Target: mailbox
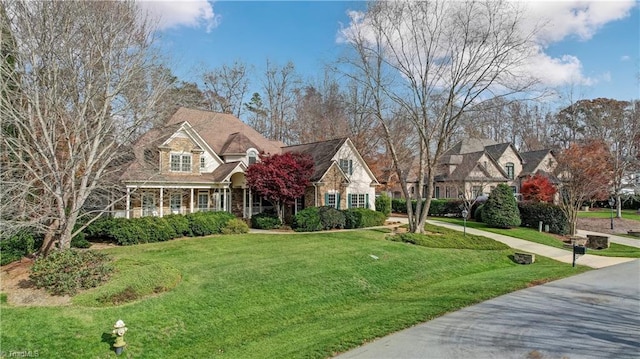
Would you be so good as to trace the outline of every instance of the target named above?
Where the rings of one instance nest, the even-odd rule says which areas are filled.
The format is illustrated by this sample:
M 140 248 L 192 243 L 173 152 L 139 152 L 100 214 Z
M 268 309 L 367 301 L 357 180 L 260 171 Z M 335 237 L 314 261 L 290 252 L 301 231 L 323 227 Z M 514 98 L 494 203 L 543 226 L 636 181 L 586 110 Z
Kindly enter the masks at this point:
M 584 255 L 586 252 L 586 247 L 582 246 L 573 246 L 573 250 L 574 254 L 580 255 Z

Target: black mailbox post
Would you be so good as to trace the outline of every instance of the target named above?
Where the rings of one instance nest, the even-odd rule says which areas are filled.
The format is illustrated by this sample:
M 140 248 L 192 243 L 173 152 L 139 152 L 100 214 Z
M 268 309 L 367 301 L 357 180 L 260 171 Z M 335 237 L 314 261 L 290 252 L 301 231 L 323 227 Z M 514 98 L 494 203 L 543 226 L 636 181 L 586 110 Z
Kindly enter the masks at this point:
M 584 246 L 578 246 L 574 245 L 573 248 L 573 261 L 572 266 L 575 267 L 576 261 L 576 256 L 586 254 L 586 247 Z

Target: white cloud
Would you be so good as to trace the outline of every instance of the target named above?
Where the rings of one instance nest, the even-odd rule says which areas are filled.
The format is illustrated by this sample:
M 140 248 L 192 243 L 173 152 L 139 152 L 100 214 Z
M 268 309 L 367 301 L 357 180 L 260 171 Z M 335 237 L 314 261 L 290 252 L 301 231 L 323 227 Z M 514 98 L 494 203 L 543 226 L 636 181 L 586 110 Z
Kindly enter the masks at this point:
M 625 62 L 631 60 L 631 57 L 627 55 L 622 55 L 624 56 L 621 56 L 620 60 L 621 62 Z
M 549 87 L 557 87 L 565 85 L 575 85 L 592 86 L 601 81 L 610 81 L 610 73 L 585 75 L 583 70 L 582 61 L 573 54 L 563 54 L 557 57 L 553 57 L 546 52 L 549 45 L 563 41 L 588 41 L 607 23 L 627 17 L 635 6 L 636 2 L 632 0 L 598 1 L 588 1 L 562 0 L 547 1 L 515 0 L 522 8 L 524 12 L 522 31 L 529 34 L 536 29 L 534 40 L 537 45 L 535 53 L 530 57 L 525 65 L 512 71 L 523 76 L 533 76 L 539 79 L 541 85 Z M 351 31 L 366 29 L 367 25 L 365 13 L 350 12 L 352 22 L 338 33 L 337 42 L 342 43 L 347 42 Z M 620 61 L 626 61 L 629 56 L 625 56 Z
M 150 17 L 158 22 L 158 29 L 162 30 L 181 26 L 194 27 L 192 28 L 205 27 L 207 32 L 218 26 L 221 16 L 214 13 L 212 4 L 206 0 L 160 0 L 149 1 L 143 0 L 138 2 L 143 11 L 147 11 Z
M 525 3 L 527 10 L 527 21 L 530 26 L 538 24 L 544 26 L 537 35 L 538 41 L 543 45 L 560 41 L 572 37 L 585 41 L 590 39 L 602 26 L 612 21 L 619 20 L 629 15 L 630 11 L 637 4 L 632 0 L 618 0 L 614 1 L 529 1 Z

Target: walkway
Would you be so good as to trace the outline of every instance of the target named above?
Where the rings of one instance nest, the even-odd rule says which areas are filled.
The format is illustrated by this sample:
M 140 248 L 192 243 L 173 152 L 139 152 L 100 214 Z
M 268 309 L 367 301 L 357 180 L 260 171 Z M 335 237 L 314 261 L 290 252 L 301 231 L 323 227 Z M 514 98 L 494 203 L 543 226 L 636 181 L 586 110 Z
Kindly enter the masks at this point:
M 516 238 L 467 227 L 466 229 L 467 233 L 487 237 L 503 243 L 517 250 L 542 256 L 566 263 L 573 263 L 573 252 Z M 587 254 L 578 257 L 575 263 L 595 268 L 601 268 L 627 262 L 634 260 L 633 258 L 613 257 L 607 257 Z M 444 222 L 427 220 L 428 223 L 460 231 L 464 230 L 463 226 Z M 400 217 L 391 217 L 389 221 L 398 221 L 406 224 L 408 219 Z M 627 238 L 615 236 L 615 240 L 610 235 L 610 240 L 615 243 L 619 243 L 618 240 Z M 628 240 L 634 241 L 633 238 Z

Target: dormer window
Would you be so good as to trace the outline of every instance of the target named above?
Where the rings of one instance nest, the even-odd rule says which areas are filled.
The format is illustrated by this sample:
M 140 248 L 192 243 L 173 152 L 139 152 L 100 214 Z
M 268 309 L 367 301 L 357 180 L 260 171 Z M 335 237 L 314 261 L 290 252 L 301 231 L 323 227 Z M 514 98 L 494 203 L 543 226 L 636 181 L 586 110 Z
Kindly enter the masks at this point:
M 206 166 L 206 162 L 205 158 L 201 156 L 200 159 L 200 169 L 203 170 L 204 170 Z
M 170 167 L 171 171 L 176 172 L 191 172 L 191 154 L 171 154 L 170 161 Z
M 249 165 L 254 164 L 257 162 L 258 153 L 254 150 L 250 150 L 248 153 L 248 163 Z

